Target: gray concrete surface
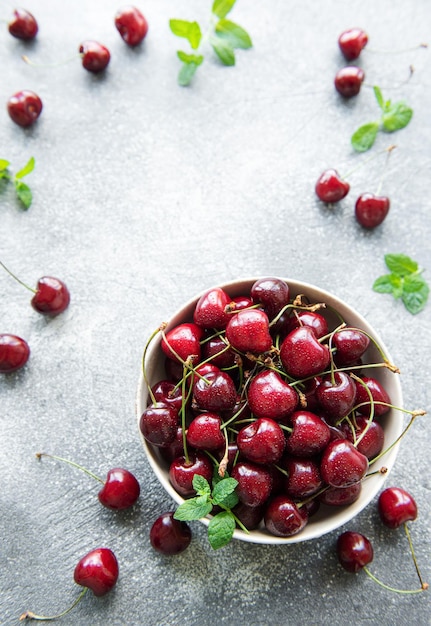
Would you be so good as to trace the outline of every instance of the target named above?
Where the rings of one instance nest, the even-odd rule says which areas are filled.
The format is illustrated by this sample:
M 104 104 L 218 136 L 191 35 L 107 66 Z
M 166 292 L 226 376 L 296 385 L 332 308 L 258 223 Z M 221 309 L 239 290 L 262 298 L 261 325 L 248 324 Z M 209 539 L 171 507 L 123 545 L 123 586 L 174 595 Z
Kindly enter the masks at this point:
M 313 283 L 352 303 L 380 333 L 400 368 L 406 408 L 430 408 L 429 362 L 431 327 L 431 303 L 423 313 L 412 317 L 400 303 L 371 291 L 372 280 L 385 272 L 383 255 L 400 251 L 416 259 L 431 277 L 430 216 L 430 51 L 424 49 L 390 55 L 370 51 L 409 48 L 430 39 L 431 6 L 427 0 L 354 0 L 238 2 L 230 17 L 249 30 L 255 47 L 238 53 L 236 68 L 223 68 L 209 52 L 190 89 L 176 85 L 178 43 L 167 27 L 169 17 L 207 21 L 211 1 L 149 0 L 139 5 L 150 23 L 148 38 L 138 50 L 127 49 L 112 24 L 119 3 L 109 0 L 78 0 L 74 3 L 28 0 L 25 6 L 37 16 L 41 29 L 36 43 L 23 45 L 2 29 L 0 47 L 2 101 L 21 88 L 35 89 L 44 101 L 43 115 L 32 129 L 24 132 L 0 112 L 0 158 L 9 159 L 15 172 L 33 154 L 37 167 L 27 179 L 35 195 L 31 210 L 22 212 L 10 187 L 0 194 L 1 260 L 30 285 L 45 273 L 65 279 L 73 296 L 68 312 L 51 321 L 38 316 L 29 305 L 30 294 L 4 273 L 0 275 L 0 331 L 23 335 L 31 345 L 31 360 L 23 371 L 0 379 L 0 624 L 13 625 L 25 609 L 52 614 L 66 607 L 77 596 L 71 573 L 80 556 L 96 545 L 109 545 L 117 554 L 122 572 L 115 592 L 100 599 L 89 596 L 61 622 L 73 626 L 204 626 L 215 623 L 254 626 L 354 624 L 430 624 L 429 593 L 410 596 L 390 594 L 363 575 L 349 575 L 338 565 L 334 549 L 337 531 L 307 544 L 273 547 L 234 542 L 216 554 L 210 550 L 202 524 L 194 522 L 192 547 L 178 558 L 164 558 L 152 551 L 147 534 L 154 518 L 174 504 L 154 478 L 139 441 L 133 409 L 143 345 L 150 332 L 185 300 L 206 287 L 242 276 L 276 274 Z M 359 192 L 376 190 L 385 158 L 381 156 L 351 175 L 352 193 L 338 206 L 328 210 L 314 196 L 314 182 L 324 168 L 335 167 L 344 173 L 366 158 L 353 154 L 348 141 L 355 127 L 375 118 L 377 110 L 371 89 L 365 85 L 358 98 L 345 103 L 333 90 L 333 74 L 345 63 L 336 46 L 340 31 L 359 24 L 370 33 L 369 49 L 360 59 L 368 85 L 379 84 L 387 98 L 404 99 L 415 109 L 411 125 L 392 136 L 379 136 L 374 153 L 396 142 L 382 187 L 393 202 L 387 221 L 375 232 L 365 232 L 354 222 L 353 203 Z M 410 530 L 425 580 L 430 580 L 430 429 L 428 417 L 419 419 L 404 441 L 389 483 L 404 487 L 416 497 L 420 513 Z M 376 547 L 372 571 L 390 585 L 408 588 L 418 586 L 405 535 L 381 528 L 374 501 L 348 528 L 366 533 Z M 103 474 L 113 465 L 125 465 L 139 477 L 143 489 L 138 507 L 117 516 L 98 506 L 96 485 L 67 466 L 34 458 L 37 450 L 60 454 Z M 84 38 L 97 39 L 109 47 L 113 58 L 105 76 L 92 77 L 75 61 L 56 67 L 29 67 L 20 59 L 23 52 L 41 64 L 69 58 Z M 0 17 L 7 19 L 10 9 L 3 4 Z M 406 83 L 411 64 L 416 70 Z

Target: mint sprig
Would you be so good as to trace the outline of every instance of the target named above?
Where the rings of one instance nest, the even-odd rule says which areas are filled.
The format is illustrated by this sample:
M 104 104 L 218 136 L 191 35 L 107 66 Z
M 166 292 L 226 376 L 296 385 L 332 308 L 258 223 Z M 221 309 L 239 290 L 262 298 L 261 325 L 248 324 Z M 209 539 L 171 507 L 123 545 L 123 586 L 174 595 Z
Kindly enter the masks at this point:
M 211 513 L 215 505 L 224 509 L 212 517 L 208 526 L 208 538 L 212 549 L 218 549 L 229 543 L 232 538 L 238 520 L 231 509 L 239 502 L 238 497 L 235 492 L 238 482 L 234 479 L 227 476 L 222 478 L 216 473 L 211 487 L 205 478 L 195 473 L 193 479 L 193 487 L 198 495 L 183 502 L 175 511 L 174 518 L 180 521 L 190 521 L 202 519 Z M 242 529 L 246 530 L 241 524 Z
M 2 179 L 12 183 L 14 185 L 16 194 L 18 198 L 26 210 L 32 205 L 32 193 L 30 187 L 21 180 L 33 171 L 35 165 L 35 161 L 34 157 L 31 157 L 24 167 L 14 174 L 14 173 L 10 171 L 10 162 L 4 159 L 0 159 L 0 180 Z
M 358 152 L 364 152 L 369 150 L 373 146 L 379 131 L 391 133 L 406 127 L 409 123 L 413 115 L 413 109 L 407 105 L 404 101 L 400 101 L 393 103 L 389 100 L 384 100 L 380 87 L 374 86 L 374 94 L 381 112 L 380 119 L 365 124 L 359 127 L 353 134 L 351 138 L 351 142 L 354 149 Z
M 418 263 L 406 255 L 402 254 L 386 254 L 384 258 L 386 265 L 390 272 L 377 278 L 373 285 L 373 290 L 378 293 L 387 294 L 391 294 L 396 299 L 401 299 L 408 311 L 412 314 L 416 314 L 423 310 L 427 302 L 429 295 L 429 286 L 422 276 L 423 269 L 419 267 Z
M 226 18 L 235 5 L 236 0 L 213 0 L 209 25 L 204 34 L 198 22 L 179 19 L 170 19 L 169 24 L 170 29 L 175 36 L 186 39 L 191 47 L 191 51 L 178 50 L 177 55 L 182 64 L 178 76 L 178 83 L 182 86 L 189 85 L 198 68 L 203 62 L 205 57 L 202 51 L 207 41 L 220 61 L 226 66 L 234 66 L 236 61 L 235 49 L 247 49 L 252 47 L 252 39 L 245 29 L 236 23 Z

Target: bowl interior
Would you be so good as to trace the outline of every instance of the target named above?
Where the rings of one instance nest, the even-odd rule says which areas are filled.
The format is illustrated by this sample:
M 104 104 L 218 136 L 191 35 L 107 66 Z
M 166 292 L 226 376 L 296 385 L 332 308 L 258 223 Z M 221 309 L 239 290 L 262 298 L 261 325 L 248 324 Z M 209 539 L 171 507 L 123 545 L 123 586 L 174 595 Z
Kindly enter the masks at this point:
M 296 535 L 286 538 L 270 535 L 263 527 L 247 533 L 237 528 L 234 533 L 234 538 L 249 542 L 265 544 L 279 544 L 301 542 L 319 537 L 336 529 L 355 517 L 378 494 L 394 463 L 397 455 L 399 443 L 372 466 L 374 471 L 382 467 L 388 470 L 385 474 L 377 474 L 366 478 L 363 482 L 361 494 L 357 501 L 347 506 L 335 507 L 322 505 L 317 513 L 311 517 L 304 529 Z M 326 304 L 325 316 L 331 330 L 340 324 L 339 317 L 330 310 L 335 309 L 350 326 L 361 328 L 376 340 L 390 362 L 392 357 L 376 332 L 361 315 L 343 301 L 331 294 L 312 285 L 284 278 L 289 286 L 291 298 L 303 293 L 311 302 L 322 302 Z M 149 462 L 159 481 L 177 504 L 181 504 L 184 500 L 170 484 L 167 465 L 155 448 L 146 442 L 139 430 L 139 420 L 148 403 L 148 389 L 141 370 L 138 385 L 136 401 L 136 417 L 138 421 L 138 430 Z M 151 344 L 147 352 L 146 363 L 147 378 L 151 386 L 166 377 L 164 369 L 164 357 L 160 347 L 160 335 Z M 396 406 L 402 407 L 402 393 L 398 375 L 385 368 L 377 368 L 367 371 L 365 366 L 363 373 L 379 380 L 388 392 L 392 402 Z M 393 409 L 379 419 L 385 433 L 384 450 L 399 437 L 403 428 L 403 415 Z M 174 314 L 169 322 L 167 330 L 183 322 L 192 321 L 194 307 L 204 291 L 193 298 Z M 247 278 L 216 286 L 221 287 L 232 297 L 249 293 L 251 287 L 258 278 Z M 369 362 L 380 362 L 381 358 L 375 346 L 371 342 L 364 359 Z M 208 519 L 202 519 L 203 523 L 208 523 Z

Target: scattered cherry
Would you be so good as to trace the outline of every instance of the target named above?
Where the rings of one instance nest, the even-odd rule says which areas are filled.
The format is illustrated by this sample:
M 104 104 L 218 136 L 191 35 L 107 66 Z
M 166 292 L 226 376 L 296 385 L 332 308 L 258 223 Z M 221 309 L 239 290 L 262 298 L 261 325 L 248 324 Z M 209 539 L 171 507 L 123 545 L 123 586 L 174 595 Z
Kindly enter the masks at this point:
M 355 204 L 355 217 L 359 224 L 365 228 L 372 229 L 380 225 L 385 219 L 388 214 L 390 207 L 390 199 L 385 196 L 379 196 L 369 193 L 364 193 L 359 196 Z
M 394 529 L 399 527 L 409 521 L 414 521 L 417 516 L 417 505 L 413 497 L 406 491 L 398 487 L 390 487 L 381 492 L 378 501 L 378 509 L 381 520 L 389 528 Z
M 338 172 L 334 169 L 328 169 L 321 174 L 316 183 L 315 188 L 315 192 L 320 200 L 326 203 L 332 204 L 340 201 L 347 195 L 350 189 L 349 183 L 341 178 Z
M 366 32 L 359 28 L 353 28 L 343 32 L 339 37 L 338 42 L 340 49 L 346 60 L 350 61 L 359 57 L 361 52 L 368 42 L 368 36 Z
M 70 302 L 70 294 L 68 289 L 64 282 L 57 278 L 48 276 L 44 276 L 38 280 L 35 294 L 31 300 L 31 304 L 36 311 L 53 317 L 58 315 L 65 311 Z
M 340 69 L 335 76 L 334 83 L 336 89 L 339 94 L 346 98 L 350 98 L 356 96 L 359 92 L 365 77 L 363 69 L 356 66 L 347 66 Z
M 104 70 L 108 65 L 110 61 L 110 52 L 104 45 L 92 40 L 86 40 L 79 45 L 79 52 L 82 58 L 82 66 L 88 71 L 94 73 L 98 73 Z
M 125 6 L 116 13 L 115 18 L 115 25 L 120 35 L 127 45 L 134 47 L 140 44 L 147 34 L 148 30 L 148 23 L 146 19 L 139 9 L 133 6 Z
M 9 22 L 8 27 L 9 33 L 16 38 L 24 40 L 31 40 L 36 37 L 38 30 L 38 25 L 34 16 L 27 10 L 20 8 L 13 11 L 14 18 Z
M 343 568 L 350 572 L 355 573 L 362 569 L 373 560 L 373 548 L 371 542 L 361 533 L 350 531 L 346 531 L 339 536 L 337 542 L 337 553 L 339 561 Z
M 20 337 L 12 334 L 2 333 L 0 336 L 0 373 L 8 373 L 13 372 L 23 367 L 28 361 L 30 354 L 30 349 L 28 343 Z
M 10 97 L 7 103 L 7 110 L 12 121 L 18 125 L 25 128 L 30 126 L 37 120 L 41 113 L 43 106 L 41 98 L 34 92 L 30 90 L 23 90 L 16 93 Z
M 187 549 L 190 544 L 192 536 L 190 528 L 186 522 L 178 520 L 174 518 L 174 512 L 168 512 L 159 516 L 154 522 L 150 530 L 150 542 L 153 548 L 164 555 L 173 555 L 178 554 Z

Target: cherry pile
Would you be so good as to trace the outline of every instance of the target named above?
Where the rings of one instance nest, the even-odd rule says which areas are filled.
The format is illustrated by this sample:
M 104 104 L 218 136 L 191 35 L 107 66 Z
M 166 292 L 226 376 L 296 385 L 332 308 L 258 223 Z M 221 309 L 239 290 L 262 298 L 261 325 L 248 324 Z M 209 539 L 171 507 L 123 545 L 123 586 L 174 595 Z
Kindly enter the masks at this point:
M 370 366 L 367 350 L 373 340 L 361 329 L 350 327 L 341 319 L 336 328 L 330 328 L 325 312 L 325 303 L 312 303 L 302 296 L 291 299 L 289 285 L 277 277 L 256 280 L 248 293 L 232 298 L 221 287 L 211 289 L 198 300 L 192 318 L 167 331 L 164 324 L 152 335 L 144 351 L 143 368 L 146 382 L 146 352 L 151 341 L 161 332 L 160 359 L 164 359 L 166 376 L 149 387 L 148 405 L 140 417 L 140 431 L 147 442 L 157 450 L 168 471 L 171 485 L 185 499 L 196 496 L 192 478 L 198 473 L 210 483 L 214 475 L 235 477 L 239 502 L 233 510 L 249 531 L 259 526 L 275 536 L 288 537 L 300 532 L 319 508 L 346 506 L 356 501 L 360 495 L 363 481 L 374 462 L 384 454 L 384 433 L 380 420 L 392 408 L 390 396 L 377 378 L 369 373 L 381 366 L 397 372 L 377 345 L 383 361 Z M 405 411 L 414 415 L 423 413 Z

